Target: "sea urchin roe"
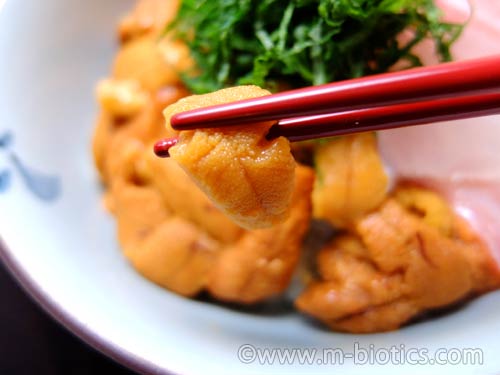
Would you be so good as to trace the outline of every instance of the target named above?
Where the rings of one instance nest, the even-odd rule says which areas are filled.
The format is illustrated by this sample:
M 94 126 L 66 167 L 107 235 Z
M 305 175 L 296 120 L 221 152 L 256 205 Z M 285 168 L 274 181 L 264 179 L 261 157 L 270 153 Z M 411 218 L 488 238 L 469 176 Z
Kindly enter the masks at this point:
M 164 30 L 166 24 L 170 23 L 172 19 L 176 16 L 179 0 L 138 0 L 134 8 L 120 21 L 118 28 L 118 33 L 119 37 L 122 42 L 127 42 L 132 39 L 146 35 L 153 39 L 159 37 Z
M 138 82 L 131 80 L 127 80 L 106 79 L 98 83 L 97 90 L 97 97 L 101 107 L 115 117 L 122 117 L 126 118 L 134 115 L 140 111 L 145 106 L 148 99 L 146 93 L 142 91 Z
M 451 231 L 453 223 L 453 214 L 451 209 L 445 201 L 434 192 L 420 188 L 412 187 L 401 187 L 396 190 L 394 194 L 394 198 L 409 211 L 422 218 L 423 221 L 439 230 L 443 235 L 449 235 Z
M 180 132 L 178 144 L 170 149 L 171 158 L 179 163 L 216 205 L 242 227 L 252 229 L 269 227 L 286 219 L 288 215 L 294 180 L 295 164 L 288 140 L 282 137 L 271 140 L 264 138 L 273 122 L 262 122 L 248 125 Z M 210 94 L 187 97 L 168 107 L 164 113 L 168 127 L 170 117 L 176 113 L 207 106 L 225 103 L 238 100 L 269 95 L 268 91 L 255 86 L 241 86 L 221 90 Z
M 296 302 L 298 309 L 319 319 L 335 330 L 362 333 L 391 330 L 397 328 L 422 312 L 447 306 L 470 296 L 496 288 L 500 283 L 500 274 L 488 251 L 482 243 L 459 218 L 451 216 L 451 222 L 446 215 L 435 215 L 431 222 L 424 216 L 416 215 L 412 208 L 417 203 L 423 212 L 432 212 L 438 203 L 439 197 L 423 190 L 413 190 L 412 194 L 405 197 L 405 206 L 391 197 L 381 205 L 378 210 L 363 217 L 356 224 L 354 233 L 338 237 L 320 251 L 317 261 L 320 278 L 309 285 Z M 451 224 L 446 234 L 443 230 L 443 221 Z M 425 200 L 420 198 L 425 196 L 430 198 Z
M 134 39 L 122 46 L 115 59 L 113 70 L 113 78 L 120 80 L 133 80 L 139 83 L 141 88 L 149 92 L 155 92 L 166 86 L 179 83 L 179 66 L 170 64 L 165 55 L 158 41 L 145 36 Z
M 238 240 L 226 247 L 211 269 L 207 286 L 209 293 L 219 300 L 248 304 L 264 300 L 284 292 L 289 284 L 301 254 L 304 235 L 308 230 L 311 217 L 311 206 L 310 195 L 313 187 L 314 173 L 309 167 L 298 165 L 296 170 L 295 177 L 294 191 L 292 196 L 290 214 L 287 220 L 269 228 L 248 231 Z
M 354 221 L 375 208 L 381 204 L 387 193 L 389 181 L 378 152 L 376 138 L 374 133 L 362 133 L 334 139 L 318 147 L 315 154 L 315 165 L 317 176 L 312 196 L 314 217 L 327 220 L 334 226 L 340 228 L 349 227 Z

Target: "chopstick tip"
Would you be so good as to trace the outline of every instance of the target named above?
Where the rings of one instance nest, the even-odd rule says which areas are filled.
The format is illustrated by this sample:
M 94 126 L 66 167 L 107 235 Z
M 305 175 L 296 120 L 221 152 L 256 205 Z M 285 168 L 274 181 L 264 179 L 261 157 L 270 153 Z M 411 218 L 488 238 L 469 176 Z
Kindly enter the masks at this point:
M 170 157 L 170 148 L 174 146 L 178 143 L 178 139 L 179 138 L 176 137 L 172 138 L 168 138 L 162 139 L 156 142 L 154 146 L 154 151 L 155 155 L 161 158 L 166 158 Z

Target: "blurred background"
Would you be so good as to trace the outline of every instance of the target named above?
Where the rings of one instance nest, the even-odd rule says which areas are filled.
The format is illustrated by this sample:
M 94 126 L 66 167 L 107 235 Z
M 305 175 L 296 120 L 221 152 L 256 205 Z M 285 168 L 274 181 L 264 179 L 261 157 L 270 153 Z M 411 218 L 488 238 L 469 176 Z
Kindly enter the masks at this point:
M 0 374 L 4 375 L 31 374 L 65 374 L 79 375 L 100 373 L 107 374 L 122 374 L 127 375 L 135 373 L 120 366 L 88 346 L 71 334 L 64 328 L 54 321 L 31 300 L 12 277 L 0 261 L 0 300 L 4 301 L 0 306 Z

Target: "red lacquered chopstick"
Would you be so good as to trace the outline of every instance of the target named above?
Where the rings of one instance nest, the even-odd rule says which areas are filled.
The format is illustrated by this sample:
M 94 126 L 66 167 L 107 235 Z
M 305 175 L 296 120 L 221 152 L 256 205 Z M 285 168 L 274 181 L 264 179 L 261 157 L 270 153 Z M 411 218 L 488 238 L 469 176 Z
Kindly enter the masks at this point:
M 475 95 L 464 96 L 453 98 L 438 99 L 413 103 L 400 104 L 328 114 L 301 117 L 282 120 L 272 126 L 267 136 L 270 139 L 283 136 L 293 142 L 362 132 L 389 129 L 408 126 L 421 125 L 445 121 L 500 114 L 500 91 L 492 93 L 482 93 Z
M 484 58 L 466 61 L 447 63 L 429 67 L 416 68 L 393 73 L 388 73 L 300 89 L 252 99 L 245 100 L 178 113 L 171 118 L 172 128 L 179 130 L 247 124 L 259 121 L 277 120 L 308 115 L 314 115 L 411 102 L 498 90 L 500 86 L 500 56 L 493 56 Z
M 296 141 L 407 126 L 490 115 L 500 114 L 500 55 L 485 58 L 390 73 L 302 89 L 185 112 L 174 115 L 171 120 L 172 126 L 178 130 L 239 125 L 264 121 L 278 120 L 267 135 L 269 139 L 280 136 L 285 136 L 291 141 Z M 168 156 L 168 149 L 177 143 L 176 137 L 158 141 L 154 148 L 156 155 L 164 157 Z
M 486 93 L 449 98 L 385 106 L 327 114 L 315 115 L 281 120 L 272 126 L 267 136 L 269 140 L 283 135 L 293 142 L 356 133 L 366 131 L 371 131 L 418 125 L 428 124 L 437 122 L 500 114 L 500 92 Z M 154 147 L 155 153 L 161 157 L 168 157 L 170 148 L 177 143 L 177 138 L 169 138 L 158 141 Z

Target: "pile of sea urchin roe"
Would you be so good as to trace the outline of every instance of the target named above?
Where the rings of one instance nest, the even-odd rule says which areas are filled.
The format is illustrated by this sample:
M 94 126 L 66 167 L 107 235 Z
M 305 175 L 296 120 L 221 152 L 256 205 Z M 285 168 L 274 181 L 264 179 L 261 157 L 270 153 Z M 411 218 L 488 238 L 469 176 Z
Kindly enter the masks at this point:
M 240 128 L 181 132 L 179 145 L 171 149 L 172 159 L 161 159 L 154 156 L 152 146 L 159 139 L 173 136 L 173 131 L 164 126 L 163 110 L 170 105 L 167 114 L 201 106 L 269 94 L 258 87 L 241 87 L 189 98 L 178 73 L 191 64 L 185 46 L 163 34 L 164 26 L 175 15 L 177 2 L 168 0 L 141 0 L 120 25 L 119 32 L 121 43 L 110 78 L 99 85 L 98 96 L 101 110 L 94 135 L 93 149 L 96 165 L 106 188 L 105 204 L 117 220 L 117 236 L 124 254 L 137 271 L 152 281 L 178 294 L 193 297 L 205 291 L 218 300 L 247 304 L 263 301 L 285 292 L 299 263 L 299 258 L 312 250 L 303 246 L 309 227 L 319 220 L 326 222 L 336 235 L 315 245 L 320 248 L 305 289 L 296 300 L 297 309 L 324 322 L 332 329 L 353 332 L 378 332 L 397 328 L 424 312 L 445 306 L 498 287 L 500 283 L 499 271 L 483 243 L 438 195 L 420 187 L 399 186 L 388 192 L 389 181 L 379 155 L 375 134 L 361 134 L 313 143 L 313 168 L 296 163 L 290 153 L 290 146 L 285 139 L 266 140 L 265 135 L 271 123 L 262 123 Z
M 262 181 L 254 186 L 256 195 L 248 199 L 251 204 L 259 204 L 276 224 L 264 229 L 246 230 L 234 222 L 213 203 L 173 159 L 158 159 L 153 153 L 153 144 L 158 140 L 172 135 L 164 126 L 163 110 L 188 94 L 178 75 L 189 62 L 184 53 L 184 45 L 163 38 L 163 27 L 175 13 L 176 2 L 163 0 L 142 0 L 120 25 L 119 32 L 121 42 L 110 77 L 97 86 L 100 109 L 93 140 L 93 148 L 95 163 L 106 189 L 104 203 L 117 220 L 117 236 L 124 254 L 137 271 L 150 280 L 178 294 L 191 297 L 205 290 L 217 299 L 240 303 L 256 303 L 280 294 L 287 288 L 300 257 L 302 240 L 309 226 L 311 211 L 310 198 L 314 176 L 312 168 L 296 165 L 286 140 L 267 142 L 261 139 L 266 130 L 264 126 L 251 135 L 236 135 L 237 139 L 268 150 L 268 162 L 262 157 L 263 167 L 269 171 L 274 163 L 283 166 L 287 179 L 280 172 L 280 179 L 275 188 L 282 201 L 266 195 Z M 243 92 L 248 96 L 268 93 L 258 88 Z M 252 155 L 246 155 L 250 166 Z M 232 173 L 237 174 L 238 170 L 233 168 Z
M 378 151 L 375 133 L 363 133 L 322 141 L 314 147 L 315 184 L 311 197 L 314 217 L 325 221 L 342 233 L 322 245 L 316 260 L 316 275 L 295 302 L 298 309 L 323 321 L 333 329 L 354 332 L 374 332 L 395 329 L 425 311 L 446 306 L 473 295 L 496 288 L 500 281 L 500 273 L 483 243 L 437 194 L 420 187 L 400 186 L 389 192 L 389 180 Z M 271 123 L 180 132 L 180 140 L 170 153 L 217 205 L 236 222 L 248 226 L 269 225 L 284 219 L 277 216 L 268 207 L 288 207 L 288 186 L 291 190 L 294 163 L 286 140 L 277 148 L 279 140 L 267 141 L 265 137 Z M 266 95 L 265 90 L 244 86 L 186 98 L 166 109 L 167 120 L 175 113 L 244 98 Z M 272 245 L 258 243 L 253 247 L 256 252 L 260 247 Z M 273 197 L 267 203 L 263 197 Z

